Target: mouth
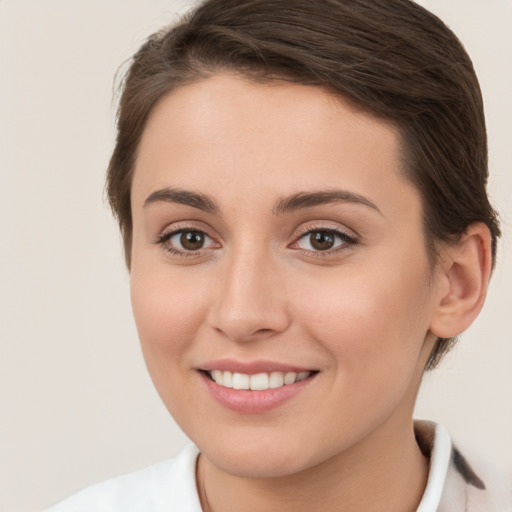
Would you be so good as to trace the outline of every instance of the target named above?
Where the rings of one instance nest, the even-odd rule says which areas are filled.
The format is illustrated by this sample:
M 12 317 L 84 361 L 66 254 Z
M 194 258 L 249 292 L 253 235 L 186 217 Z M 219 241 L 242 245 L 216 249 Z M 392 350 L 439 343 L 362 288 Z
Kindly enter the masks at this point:
M 314 383 L 320 371 L 306 367 L 290 365 L 286 363 L 267 360 L 242 361 L 231 359 L 220 359 L 203 363 L 202 367 L 196 368 L 207 391 L 212 398 L 223 407 L 235 412 L 245 414 L 257 414 L 266 412 L 283 405 L 289 401 L 293 403 L 294 397 L 312 395 L 305 389 L 315 389 Z
M 291 385 L 305 380 L 317 373 L 316 371 L 288 372 L 274 371 L 266 373 L 249 374 L 234 372 L 227 370 L 222 370 L 216 369 L 212 370 L 203 371 L 208 378 L 220 386 L 237 390 L 265 391 L 271 389 L 276 389 Z

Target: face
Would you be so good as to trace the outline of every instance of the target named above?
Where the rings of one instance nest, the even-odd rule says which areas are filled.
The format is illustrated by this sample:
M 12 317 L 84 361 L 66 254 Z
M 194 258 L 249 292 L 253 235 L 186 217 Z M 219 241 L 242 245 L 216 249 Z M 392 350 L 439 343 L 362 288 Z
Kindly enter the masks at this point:
M 317 88 L 281 82 L 258 84 L 225 74 L 174 90 L 156 106 L 144 130 L 135 170 L 131 197 L 134 224 L 131 273 L 132 303 L 143 351 L 151 377 L 168 410 L 209 461 L 230 474 L 253 476 L 286 476 L 393 436 L 399 438 L 410 425 L 415 396 L 434 339 L 429 329 L 436 302 L 436 290 L 422 234 L 422 212 L 419 194 L 400 174 L 400 139 L 395 129 Z

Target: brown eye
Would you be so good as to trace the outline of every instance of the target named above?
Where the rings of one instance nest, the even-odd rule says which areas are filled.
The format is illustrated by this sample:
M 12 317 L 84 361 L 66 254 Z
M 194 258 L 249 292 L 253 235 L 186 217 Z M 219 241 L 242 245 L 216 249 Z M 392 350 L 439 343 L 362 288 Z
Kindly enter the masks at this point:
M 330 250 L 335 244 L 335 238 L 333 234 L 329 232 L 321 231 L 317 231 L 309 234 L 310 239 L 310 243 L 313 248 L 320 251 Z
M 338 250 L 344 249 L 357 243 L 356 240 L 347 234 L 339 230 L 333 229 L 316 229 L 308 232 L 301 236 L 294 244 L 295 248 L 298 248 L 317 253 L 324 252 L 334 253 Z
M 197 252 L 197 255 L 202 254 L 203 250 L 215 249 L 220 248 L 213 239 L 204 232 L 196 229 L 180 229 L 178 230 L 164 234 L 154 242 L 158 244 L 165 250 L 170 253 L 177 256 L 190 256 Z
M 205 241 L 205 234 L 199 231 L 183 231 L 180 235 L 180 243 L 183 248 L 188 251 L 194 251 L 203 248 Z

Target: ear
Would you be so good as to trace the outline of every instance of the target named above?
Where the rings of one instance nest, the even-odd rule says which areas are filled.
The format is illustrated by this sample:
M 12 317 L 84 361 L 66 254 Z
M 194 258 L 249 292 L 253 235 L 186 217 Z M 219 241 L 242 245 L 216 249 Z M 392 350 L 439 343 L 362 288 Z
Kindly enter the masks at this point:
M 430 330 L 436 337 L 447 338 L 458 335 L 468 328 L 478 315 L 484 303 L 486 295 L 492 267 L 491 235 L 486 225 L 482 223 L 473 223 L 466 231 L 459 241 L 454 244 L 446 244 L 442 253 L 442 260 L 437 269 L 437 283 L 438 297 L 436 297 L 436 308 L 431 321 Z

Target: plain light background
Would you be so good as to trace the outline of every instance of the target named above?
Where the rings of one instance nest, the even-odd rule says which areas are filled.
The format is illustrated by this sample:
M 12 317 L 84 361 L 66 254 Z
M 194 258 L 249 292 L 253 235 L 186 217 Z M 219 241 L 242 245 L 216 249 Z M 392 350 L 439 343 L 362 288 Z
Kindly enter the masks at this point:
M 153 0 L 0 0 L 0 508 L 13 511 L 38 510 L 89 484 L 173 456 L 187 441 L 161 404 L 143 364 L 130 309 L 128 279 L 117 228 L 102 198 L 104 174 L 114 138 L 113 76 L 118 68 L 152 32 L 171 21 L 194 2 Z M 512 475 L 512 200 L 511 144 L 512 124 L 512 2 L 508 0 L 425 0 L 419 2 L 441 16 L 461 38 L 473 59 L 484 92 L 490 141 L 490 194 L 502 217 L 504 236 L 486 307 L 477 322 L 463 337 L 460 344 L 438 371 L 426 376 L 415 416 L 442 422 L 465 451 L 478 453 Z

